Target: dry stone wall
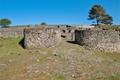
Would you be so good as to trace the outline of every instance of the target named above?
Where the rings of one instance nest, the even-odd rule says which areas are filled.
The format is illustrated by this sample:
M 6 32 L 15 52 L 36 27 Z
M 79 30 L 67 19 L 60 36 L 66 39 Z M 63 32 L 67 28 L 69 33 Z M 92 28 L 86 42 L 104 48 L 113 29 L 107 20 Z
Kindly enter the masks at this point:
M 120 52 L 120 31 L 108 30 L 98 30 L 100 31 L 96 30 L 76 30 L 75 33 L 75 41 L 79 43 L 80 45 L 85 46 L 89 48 L 95 49 L 108 52 Z
M 0 38 L 4 38 L 13 37 L 23 37 L 24 35 L 24 28 L 1 28 L 0 31 Z
M 28 49 L 41 48 L 43 48 L 55 46 L 59 44 L 61 40 L 61 34 L 59 29 L 55 28 L 32 28 L 30 29 L 25 29 L 24 43 L 24 47 Z
M 75 30 L 79 30 L 79 27 L 72 27 L 66 28 L 68 27 L 62 27 L 58 28 L 61 30 L 61 37 L 66 38 L 68 40 L 74 40 L 75 39 L 74 36 Z

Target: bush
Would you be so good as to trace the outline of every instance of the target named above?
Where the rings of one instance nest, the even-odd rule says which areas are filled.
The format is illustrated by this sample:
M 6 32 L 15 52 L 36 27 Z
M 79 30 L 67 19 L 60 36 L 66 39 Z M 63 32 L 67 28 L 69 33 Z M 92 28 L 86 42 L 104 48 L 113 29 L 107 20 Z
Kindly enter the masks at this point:
M 43 22 L 40 24 L 46 26 L 48 24 L 45 22 Z

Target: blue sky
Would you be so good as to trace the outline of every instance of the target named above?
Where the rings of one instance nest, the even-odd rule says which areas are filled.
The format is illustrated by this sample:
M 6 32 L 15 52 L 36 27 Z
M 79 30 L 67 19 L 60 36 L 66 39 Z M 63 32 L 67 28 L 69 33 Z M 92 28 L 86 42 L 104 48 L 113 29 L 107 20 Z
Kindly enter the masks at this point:
M 40 24 L 42 22 L 47 22 L 49 24 L 90 24 L 93 22 L 87 20 L 88 14 L 88 13 L 90 9 L 94 4 L 98 4 L 102 5 L 108 14 L 112 16 L 114 20 L 114 24 L 120 24 L 120 0 L 0 0 L 0 18 L 10 18 L 8 19 L 12 20 L 12 25 L 16 25 L 33 24 Z

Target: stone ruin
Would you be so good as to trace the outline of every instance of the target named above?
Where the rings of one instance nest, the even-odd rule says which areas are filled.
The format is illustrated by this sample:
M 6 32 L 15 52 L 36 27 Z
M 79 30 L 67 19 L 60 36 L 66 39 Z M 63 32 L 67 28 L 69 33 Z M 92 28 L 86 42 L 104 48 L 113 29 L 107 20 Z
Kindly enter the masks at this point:
M 24 39 L 24 43 L 23 43 L 25 48 L 29 49 L 38 48 L 42 48 L 51 47 L 55 46 L 59 44 L 61 40 L 61 36 L 65 38 L 67 38 L 67 40 L 74 40 L 79 44 L 82 46 L 84 46 L 91 49 L 109 52 L 120 52 L 120 31 L 110 30 L 79 30 L 79 28 L 75 27 L 59 27 L 59 28 L 56 26 L 51 27 L 47 26 L 45 27 L 39 27 L 31 28 L 29 27 L 25 28 L 27 27 L 19 28 L 10 28 L 0 29 L 0 38 L 17 37 L 23 37 Z
M 76 30 L 75 33 L 75 41 L 79 44 L 88 48 L 102 51 L 109 52 L 120 52 L 120 31 L 108 30 Z
M 28 49 L 41 48 L 46 48 L 55 46 L 59 44 L 61 40 L 61 33 L 59 29 L 55 28 L 32 28 L 28 29 L 25 29 L 24 35 L 25 33 L 24 38 L 24 47 Z
M 71 40 L 73 40 L 74 29 L 72 27 L 70 28 L 66 28 L 66 26 L 62 27 L 64 26 L 60 26 L 59 28 L 56 26 L 41 26 L 37 27 L 33 27 L 35 28 L 27 27 L 21 27 L 5 28 L 1 28 L 0 31 L 0 38 L 5 38 L 14 37 L 12 38 L 19 37 L 23 37 L 24 39 L 22 41 L 22 45 L 23 47 L 28 49 L 31 48 L 40 48 L 51 47 L 56 45 L 59 44 L 60 40 L 61 40 L 61 36 L 65 36 L 65 38 L 67 38 L 69 40 L 73 39 Z
M 75 39 L 74 32 L 75 34 L 75 30 L 80 30 L 80 28 L 76 26 L 72 26 L 66 25 L 64 26 L 59 26 L 59 28 L 61 32 L 61 36 L 62 38 L 66 38 L 68 40 L 74 40 Z
M 24 35 L 24 28 L 1 28 L 0 31 L 0 38 L 4 38 L 13 37 L 23 37 Z

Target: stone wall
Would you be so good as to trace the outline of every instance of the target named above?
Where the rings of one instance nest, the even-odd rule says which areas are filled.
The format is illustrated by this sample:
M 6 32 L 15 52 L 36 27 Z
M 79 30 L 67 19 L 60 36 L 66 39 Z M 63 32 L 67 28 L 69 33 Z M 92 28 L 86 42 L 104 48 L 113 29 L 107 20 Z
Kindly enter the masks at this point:
M 2 38 L 15 37 L 23 37 L 24 35 L 24 28 L 1 28 L 0 31 L 0 39 L 2 36 Z
M 89 48 L 95 49 L 108 52 L 119 52 L 120 50 L 120 32 L 119 31 L 109 30 L 98 30 L 100 31 L 96 30 L 76 30 L 75 33 L 75 41 L 79 43 L 80 45 L 85 46 Z
M 66 28 L 68 27 L 62 27 L 58 28 L 61 30 L 61 37 L 66 38 L 68 40 L 74 40 L 75 39 L 74 36 L 75 30 L 79 30 L 79 27 L 72 27 Z
M 24 47 L 28 49 L 41 48 L 51 47 L 56 45 L 60 43 L 61 39 L 61 34 L 59 29 L 55 28 L 31 28 L 29 29 L 25 29 L 24 43 Z

